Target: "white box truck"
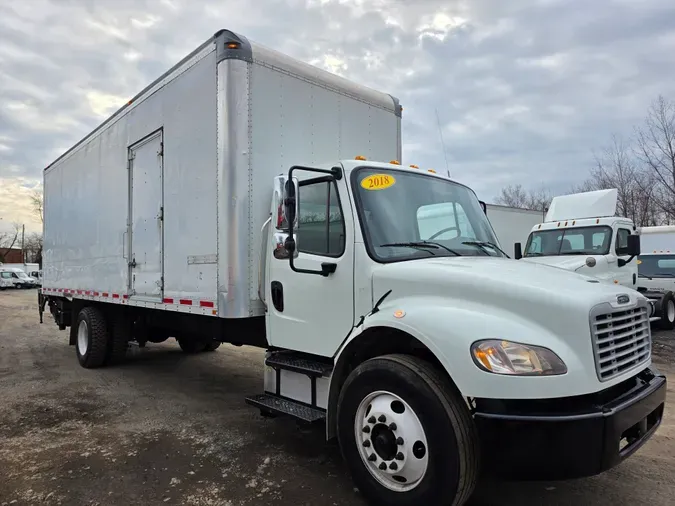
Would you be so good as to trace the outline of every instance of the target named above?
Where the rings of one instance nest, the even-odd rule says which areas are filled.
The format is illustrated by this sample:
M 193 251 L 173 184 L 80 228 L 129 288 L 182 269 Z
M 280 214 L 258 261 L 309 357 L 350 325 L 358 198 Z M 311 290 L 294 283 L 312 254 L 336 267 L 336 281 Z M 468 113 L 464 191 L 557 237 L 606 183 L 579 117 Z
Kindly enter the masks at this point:
M 472 493 L 480 468 L 522 478 L 565 478 L 594 475 L 615 466 L 652 436 L 662 420 L 667 380 L 651 364 L 649 327 L 643 321 L 649 303 L 640 293 L 559 269 L 507 259 L 494 245 L 496 238 L 474 191 L 435 172 L 399 164 L 401 108 L 396 99 L 337 77 L 222 30 L 44 170 L 45 222 L 44 286 L 40 293 L 40 317 L 47 306 L 61 330 L 70 327 L 70 339 L 82 367 L 94 368 L 121 360 L 131 339 L 141 344 L 175 338 L 186 352 L 215 349 L 221 341 L 266 348 L 263 392 L 245 399 L 266 414 L 286 414 L 308 422 L 325 422 L 327 438 L 337 438 L 356 485 L 372 505 L 463 505 Z M 424 229 L 420 222 L 430 215 L 446 217 L 435 230 Z M 629 318 L 628 341 L 613 332 Z
M 653 302 L 656 311 L 665 327 L 672 329 L 675 325 L 675 226 L 671 225 L 641 227 L 639 231 L 641 238 L 641 252 L 637 261 L 639 289 Z
M 554 198 L 543 222 L 533 227 L 523 253 L 521 243 L 515 244 L 516 258 L 535 263 L 553 266 L 596 277 L 600 282 L 616 284 L 640 291 L 650 302 L 650 321 L 659 323 L 662 328 L 669 330 L 675 328 L 675 297 L 672 291 L 652 288 L 653 282 L 638 272 L 642 246 L 640 236 L 646 233 L 647 241 L 644 249 L 648 252 L 653 249 L 652 244 L 661 237 L 656 229 L 651 236 L 648 227 L 638 230 L 632 219 L 616 216 L 618 189 L 606 189 L 559 196 Z

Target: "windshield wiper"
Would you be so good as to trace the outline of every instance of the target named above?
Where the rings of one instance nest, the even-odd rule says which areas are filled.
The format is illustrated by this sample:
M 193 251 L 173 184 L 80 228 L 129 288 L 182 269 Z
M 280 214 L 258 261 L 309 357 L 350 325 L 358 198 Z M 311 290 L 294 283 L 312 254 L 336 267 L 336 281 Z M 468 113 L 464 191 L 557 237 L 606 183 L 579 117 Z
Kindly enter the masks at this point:
M 437 249 L 441 248 L 456 256 L 461 256 L 461 254 L 455 250 L 451 249 L 444 245 L 439 243 L 428 241 L 417 241 L 413 242 L 389 243 L 380 245 L 380 247 L 408 247 L 415 248 L 426 251 L 434 255 L 436 254 L 428 249 Z
M 432 251 L 428 248 L 436 249 L 440 248 L 434 244 L 430 244 L 415 242 L 403 242 L 401 243 L 387 243 L 379 245 L 379 247 L 407 247 L 420 250 L 425 251 L 429 253 L 433 256 L 437 255 Z
M 461 244 L 469 245 L 473 245 L 481 248 L 481 249 L 489 254 L 489 251 L 487 251 L 486 247 L 489 247 L 501 253 L 508 258 L 510 258 L 510 256 L 500 248 L 500 247 L 493 243 L 488 241 L 466 241 Z

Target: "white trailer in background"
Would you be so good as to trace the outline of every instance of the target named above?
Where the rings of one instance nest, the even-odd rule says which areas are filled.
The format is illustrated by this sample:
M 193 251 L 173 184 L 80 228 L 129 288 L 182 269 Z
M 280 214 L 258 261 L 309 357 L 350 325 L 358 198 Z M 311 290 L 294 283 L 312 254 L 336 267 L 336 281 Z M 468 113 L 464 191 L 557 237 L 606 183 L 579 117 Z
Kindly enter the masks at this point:
M 491 204 L 486 204 L 486 213 L 489 220 L 499 241 L 500 246 L 510 255 L 513 255 L 515 244 L 526 241 L 529 234 L 533 227 L 541 222 L 544 218 L 546 212 Z
M 638 283 L 647 294 L 651 294 L 653 299 L 657 302 L 662 313 L 667 321 L 675 321 L 675 267 L 675 226 L 671 225 L 661 226 L 641 227 L 640 231 L 641 241 L 641 252 L 638 258 Z
M 222 341 L 266 348 L 263 392 L 245 399 L 263 413 L 288 415 L 307 422 L 325 422 L 327 438 L 337 438 L 356 485 L 371 504 L 407 506 L 462 506 L 470 497 L 482 466 L 519 478 L 568 478 L 597 474 L 618 464 L 650 438 L 662 421 L 667 379 L 651 367 L 649 325 L 630 328 L 630 348 L 649 351 L 619 364 L 604 356 L 608 322 L 626 312 L 637 315 L 647 312 L 648 301 L 638 293 L 557 269 L 509 260 L 493 245 L 497 240 L 473 190 L 434 172 L 401 166 L 401 107 L 395 98 L 337 77 L 222 29 L 45 170 L 44 286 L 39 293 L 40 317 L 47 305 L 60 329 L 70 328 L 70 339 L 82 367 L 93 368 L 123 360 L 129 342 L 161 342 L 172 336 L 187 353 L 215 349 Z

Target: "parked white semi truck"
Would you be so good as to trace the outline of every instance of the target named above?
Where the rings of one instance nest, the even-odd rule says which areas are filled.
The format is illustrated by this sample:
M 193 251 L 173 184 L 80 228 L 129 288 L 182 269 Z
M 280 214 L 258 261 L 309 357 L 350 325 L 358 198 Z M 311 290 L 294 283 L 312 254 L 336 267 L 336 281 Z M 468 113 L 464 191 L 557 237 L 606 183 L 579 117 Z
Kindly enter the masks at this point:
M 325 421 L 327 438 L 337 438 L 358 488 L 372 505 L 461 505 L 470 497 L 481 467 L 523 478 L 566 478 L 593 475 L 615 466 L 652 436 L 662 420 L 667 380 L 651 364 L 651 334 L 647 323 L 648 301 L 637 292 L 547 266 L 509 260 L 493 245 L 497 239 L 473 190 L 431 171 L 401 165 L 401 107 L 396 99 L 311 67 L 223 29 L 44 170 L 45 218 L 44 285 L 40 293 L 40 316 L 47 305 L 60 329 L 70 328 L 70 339 L 82 367 L 95 368 L 122 360 L 130 340 L 143 344 L 174 337 L 185 351 L 213 350 L 222 342 L 266 348 L 263 392 L 246 400 L 266 414 L 286 414 L 308 422 Z M 420 231 L 424 215 L 446 215 L 438 229 Z M 619 336 L 615 328 L 631 323 Z
M 515 244 L 516 258 L 529 262 L 553 266 L 595 277 L 602 282 L 620 285 L 640 291 L 651 302 L 650 321 L 659 322 L 662 328 L 671 329 L 675 326 L 675 300 L 672 292 L 653 290 L 639 277 L 637 256 L 641 254 L 639 238 L 640 232 L 631 219 L 615 216 L 618 192 L 615 188 L 554 197 L 543 223 L 534 226 L 528 238 L 524 252 L 520 244 Z
M 640 227 L 641 244 L 641 252 L 638 258 L 638 279 L 639 289 L 646 293 L 646 296 L 652 300 L 666 326 L 671 322 L 675 322 L 675 226 L 671 225 L 660 226 Z

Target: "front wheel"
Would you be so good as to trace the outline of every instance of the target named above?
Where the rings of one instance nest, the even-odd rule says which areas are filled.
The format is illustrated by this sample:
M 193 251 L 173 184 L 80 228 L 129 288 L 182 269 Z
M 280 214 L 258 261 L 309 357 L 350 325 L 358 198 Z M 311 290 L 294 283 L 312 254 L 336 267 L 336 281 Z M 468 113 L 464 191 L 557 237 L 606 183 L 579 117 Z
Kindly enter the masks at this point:
M 672 330 L 675 326 L 675 299 L 672 292 L 667 292 L 663 297 L 661 304 L 661 319 L 660 323 L 662 328 L 666 330 Z
M 368 360 L 356 368 L 347 379 L 341 392 L 338 407 L 338 437 L 342 452 L 356 485 L 371 504 L 394 506 L 418 506 L 423 505 L 462 506 L 472 494 L 478 475 L 479 448 L 475 428 L 465 403 L 454 387 L 429 363 L 415 357 L 403 355 L 389 355 Z

